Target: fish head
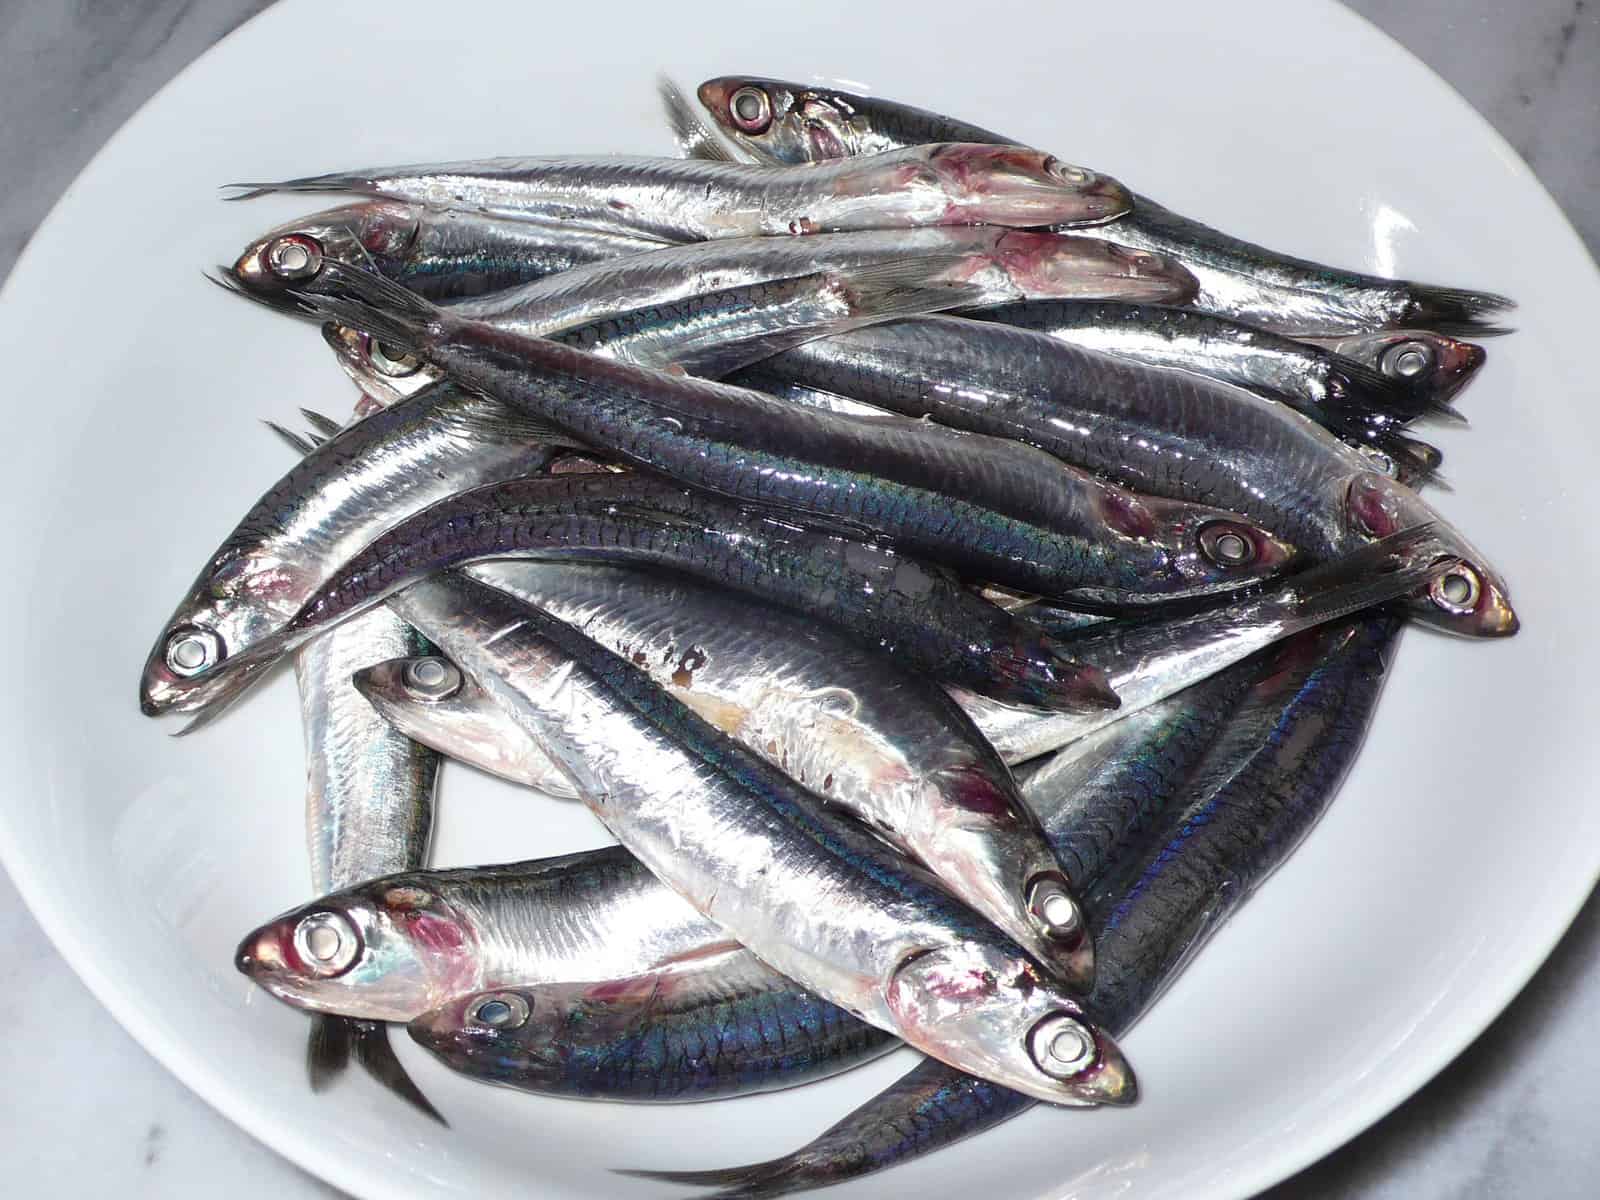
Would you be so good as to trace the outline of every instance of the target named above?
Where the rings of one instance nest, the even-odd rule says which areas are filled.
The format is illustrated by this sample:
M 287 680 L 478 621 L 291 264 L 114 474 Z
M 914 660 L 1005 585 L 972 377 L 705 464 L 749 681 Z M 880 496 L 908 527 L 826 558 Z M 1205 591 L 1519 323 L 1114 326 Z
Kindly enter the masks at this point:
M 351 204 L 311 215 L 268 231 L 250 243 L 234 263 L 230 273 L 241 286 L 258 297 L 270 298 L 291 287 L 304 288 L 320 275 L 325 262 L 334 261 L 387 274 L 397 270 L 420 230 L 420 210 L 412 205 L 384 200 Z
M 587 999 L 588 992 L 610 985 L 546 983 L 535 986 L 476 992 L 454 998 L 408 1023 L 409 1036 L 451 1068 L 476 1077 L 512 1081 L 521 1087 L 537 1091 L 541 1083 L 555 1084 L 563 1074 L 571 1040 L 559 1036 L 573 1029 L 587 1042 L 608 1040 L 615 1032 L 625 1032 L 630 1022 L 618 1019 L 613 1005 Z
M 407 1021 L 438 1004 L 442 998 L 481 987 L 473 926 L 421 878 L 395 876 L 336 893 L 290 911 L 251 932 L 240 943 L 235 960 L 237 968 L 278 999 L 294 1007 L 370 1020 Z
M 999 237 L 991 256 L 1012 281 L 1022 296 L 1031 299 L 1063 299 L 1112 297 L 1131 302 L 1181 304 L 1193 299 L 1200 287 L 1195 277 L 1178 262 L 1166 256 L 1105 241 L 1056 233 L 1011 230 Z
M 794 165 L 848 157 L 863 152 L 851 123 L 851 113 L 841 104 L 802 86 L 759 77 L 732 76 L 710 79 L 697 88 L 697 98 L 722 132 L 755 160 L 771 165 Z
M 1118 181 L 1042 152 L 1022 147 L 975 143 L 942 143 L 920 148 L 928 167 L 951 204 L 950 219 L 955 222 L 988 223 L 1023 227 L 1063 223 L 1099 224 L 1127 213 L 1132 207 L 1131 193 Z
M 1102 488 L 1098 506 L 1107 525 L 1123 535 L 1159 547 L 1168 555 L 1171 585 L 1175 594 L 1194 595 L 1225 592 L 1282 573 L 1294 562 L 1297 552 L 1295 545 L 1241 516 L 1203 505 L 1136 494 L 1107 485 Z
M 140 682 L 140 708 L 146 714 L 217 712 L 240 693 L 278 656 L 268 651 L 299 607 L 301 591 L 293 565 L 270 555 L 254 554 L 235 547 L 225 547 L 213 557 L 164 626 L 145 663 Z
M 919 850 L 923 862 L 980 913 L 987 917 L 1076 993 L 1087 991 L 1093 984 L 1094 952 L 1087 925 L 1066 876 L 1052 854 L 1042 829 L 1008 778 L 974 764 L 941 769 L 921 808 L 936 816 L 932 835 Z
M 1485 556 L 1409 487 L 1378 472 L 1364 472 L 1354 477 L 1345 490 L 1344 515 L 1347 525 L 1358 535 L 1379 539 L 1420 524 L 1432 523 L 1439 543 L 1438 570 L 1421 594 L 1407 601 L 1408 610 L 1417 621 L 1467 637 L 1507 637 L 1516 633 L 1521 623 L 1510 601 L 1507 583 Z
M 1465 387 L 1486 361 L 1487 353 L 1483 346 L 1427 331 L 1392 331 L 1375 337 L 1379 344 L 1375 346 L 1374 366 L 1384 375 L 1406 382 L 1416 391 L 1426 395 L 1436 402 L 1446 403 Z
M 393 404 L 417 393 L 442 378 L 442 372 L 426 364 L 416 355 L 408 351 L 385 348 L 382 342 L 368 334 L 330 321 L 322 326 L 323 340 L 333 350 L 338 365 L 362 391 L 386 404 Z
M 907 1043 L 949 1064 L 1045 1102 L 1065 1105 L 1132 1104 L 1138 1088 L 1131 1068 L 1112 1038 L 1093 1024 L 1066 989 L 1013 949 L 970 940 L 908 957 L 889 980 L 885 996 L 898 1032 Z

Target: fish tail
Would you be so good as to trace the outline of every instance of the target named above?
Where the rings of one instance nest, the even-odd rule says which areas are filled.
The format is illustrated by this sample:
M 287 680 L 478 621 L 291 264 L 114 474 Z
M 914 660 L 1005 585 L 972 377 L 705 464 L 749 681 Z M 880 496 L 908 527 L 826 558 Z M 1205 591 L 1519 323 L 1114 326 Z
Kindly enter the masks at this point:
M 368 1022 L 353 1022 L 355 1056 L 370 1077 L 428 1117 L 448 1129 L 448 1123 L 420 1090 L 399 1061 L 390 1042 L 388 1026 L 382 1023 Z
M 308 1079 L 313 1092 L 320 1093 L 348 1069 L 355 1040 L 355 1022 L 348 1018 L 315 1012 L 312 1016 L 312 1026 L 308 1037 L 306 1062 Z
M 315 320 L 337 322 L 368 333 L 391 347 L 413 352 L 422 352 L 430 327 L 440 315 L 437 307 L 404 287 L 382 276 L 335 262 L 325 262 L 317 280 L 317 291 L 289 289 L 285 293 L 302 313 Z
M 1391 432 L 1382 436 L 1378 442 L 1379 447 L 1393 459 L 1403 482 L 1412 487 L 1443 483 L 1437 472 L 1443 461 L 1443 453 L 1439 448 L 1427 442 L 1395 432 Z
M 299 410 L 314 432 L 321 434 L 325 438 L 334 436 L 342 431 L 343 425 L 338 421 L 326 415 L 302 406 Z
M 741 161 L 726 144 L 701 118 L 695 107 L 691 105 L 675 82 L 665 74 L 657 76 L 657 93 L 662 103 L 666 119 L 681 157 L 711 161 Z
M 1406 305 L 1402 317 L 1394 324 L 1395 328 L 1424 328 L 1452 336 L 1479 337 L 1503 335 L 1513 331 L 1510 327 L 1493 323 L 1495 315 L 1516 308 L 1516 301 L 1499 294 L 1417 284 L 1406 284 Z
M 302 457 L 311 453 L 315 448 L 314 443 L 301 434 L 295 433 L 271 420 L 264 420 L 263 424 L 276 434 Z
M 1291 607 L 1295 622 L 1307 627 L 1348 615 L 1408 595 L 1423 587 L 1438 570 L 1437 561 L 1449 553 L 1439 540 L 1436 522 L 1426 522 L 1398 532 L 1302 573 L 1290 582 L 1296 597 Z
M 825 1185 L 828 1181 L 807 1170 L 805 1161 L 795 1154 L 763 1162 L 734 1168 L 680 1171 L 659 1171 L 614 1168 L 613 1173 L 629 1177 L 685 1186 L 716 1188 L 705 1200 L 762 1200 Z
M 222 184 L 222 190 L 233 190 L 235 194 L 224 196 L 224 201 L 242 201 L 282 192 L 350 192 L 362 194 L 377 194 L 376 184 L 371 178 L 355 173 L 331 173 L 272 182 L 253 181 Z

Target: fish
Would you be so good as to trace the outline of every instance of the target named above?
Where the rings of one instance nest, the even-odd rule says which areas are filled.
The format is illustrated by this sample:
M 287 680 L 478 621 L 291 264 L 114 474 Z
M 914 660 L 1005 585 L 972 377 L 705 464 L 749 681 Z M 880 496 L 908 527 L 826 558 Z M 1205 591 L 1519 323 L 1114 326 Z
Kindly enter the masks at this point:
M 664 367 L 713 379 L 808 340 L 882 320 L 964 306 L 982 295 L 977 287 L 941 279 L 947 260 L 930 256 L 874 263 L 847 270 L 822 271 L 695 295 L 573 325 L 560 318 L 535 334 L 587 352 L 639 365 Z M 331 323 L 324 325 L 324 336 L 346 374 L 362 389 L 399 397 L 443 377 L 443 372 L 408 353 L 392 353 L 379 341 L 357 330 Z
M 762 363 L 758 369 L 908 415 L 1032 444 L 1086 470 L 1096 471 L 1137 492 L 1220 505 L 1272 532 L 1313 560 L 1325 560 L 1402 529 L 1432 523 L 1462 570 L 1410 606 L 1415 619 L 1471 638 L 1510 636 L 1519 625 L 1504 579 L 1478 550 L 1413 491 L 1301 414 L 1242 389 L 1189 373 L 1122 360 L 1011 326 L 944 315 L 893 321 L 803 345 Z
M 1472 381 L 1487 359 L 1487 351 L 1482 346 L 1425 330 L 1407 329 L 1330 338 L 1306 339 L 1307 343 L 1360 363 L 1404 384 L 1431 404 L 1449 404 Z
M 556 799 L 577 800 L 577 792 L 538 744 L 522 735 L 483 688 L 448 659 L 434 652 L 369 661 L 351 675 L 350 684 L 383 719 L 408 738 L 443 754 Z
M 584 473 L 525 479 L 475 488 L 442 500 L 388 530 L 343 562 L 293 616 L 203 672 L 204 693 L 187 697 L 188 709 L 209 718 L 246 689 L 262 669 L 324 629 L 382 602 L 397 590 L 433 572 L 481 560 L 508 557 L 640 565 L 687 574 L 822 619 L 932 675 L 1004 701 L 1042 708 L 1114 704 L 1100 669 L 1056 655 L 1049 637 L 966 589 L 953 576 L 872 541 L 855 540 L 714 500 L 638 473 Z
M 1258 681 L 1230 719 L 1244 735 L 1222 738 L 1195 769 L 1207 788 L 1152 835 L 1140 859 L 1117 880 L 1105 880 L 1092 893 L 1090 922 L 1100 949 L 1100 968 L 1090 1000 L 1104 1003 L 1107 1023 L 1120 1036 L 1129 1030 L 1229 916 L 1291 852 L 1337 792 L 1373 716 L 1400 623 L 1394 616 L 1376 614 L 1299 635 L 1263 666 Z M 710 1200 L 760 1200 L 836 1184 L 902 1164 L 988 1130 L 1034 1106 L 1031 1098 L 928 1059 L 801 1148 L 768 1162 L 711 1170 L 622 1170 L 623 1175 L 716 1189 Z
M 316 447 L 257 501 L 210 556 L 160 632 L 140 676 L 140 708 L 147 716 L 219 710 L 244 690 L 260 668 L 223 669 L 291 618 L 344 560 L 401 519 L 473 483 L 536 473 L 550 461 L 549 429 L 511 409 L 448 383 L 364 418 Z
M 376 199 L 330 209 L 274 227 L 248 243 L 229 272 L 245 287 L 271 295 L 285 282 L 313 277 L 325 259 L 371 269 L 422 295 L 440 302 L 479 296 L 602 260 L 648 252 L 668 244 L 652 239 L 558 222 L 511 220 L 471 212 Z
M 744 950 L 710 958 L 702 970 L 678 969 L 624 979 L 511 987 L 457 998 L 410 1021 L 410 1037 L 452 1069 L 475 1079 L 536 1093 L 571 1098 L 660 1103 L 689 1102 L 762 1093 L 824 1079 L 879 1057 L 900 1044 L 897 1039 L 793 985 Z
M 614 568 L 502 560 L 465 568 L 469 578 L 561 620 L 648 675 L 654 683 L 714 727 L 864 823 L 933 873 L 950 892 L 987 918 L 1074 989 L 1085 989 L 1093 978 L 1092 953 L 1071 895 L 1075 881 L 1065 876 L 1004 763 L 968 718 L 936 684 L 805 618 L 765 608 L 691 581 Z M 379 697 L 377 680 L 368 678 L 356 686 L 385 713 L 404 706 L 406 692 Z M 407 592 L 389 602 L 408 613 Z
M 1043 1101 L 1070 1104 L 1132 1102 L 1136 1088 L 1130 1067 L 1063 987 L 1010 939 L 952 898 L 931 876 L 667 695 L 642 673 L 561 621 L 462 575 L 448 573 L 416 584 L 395 600 L 397 611 L 479 679 L 568 774 L 600 821 L 660 879 L 770 966 L 861 1019 L 952 1065 L 998 1080 Z
M 227 184 L 235 201 L 281 192 L 345 192 L 512 218 L 567 222 L 664 240 L 685 241 L 954 224 L 985 224 L 1011 227 L 1084 226 L 1117 218 L 1131 207 L 1127 191 L 1116 181 L 1036 151 L 1004 146 L 952 144 L 907 147 L 880 155 L 801 168 L 638 156 L 512 158 L 360 169 L 270 182 Z
M 426 649 L 424 639 L 387 610 L 375 610 L 306 644 L 295 657 L 307 766 L 306 815 L 312 886 L 318 895 L 378 876 L 425 866 L 432 829 L 434 793 L 440 756 L 394 730 L 351 685 L 352 672 L 371 663 Z M 317 1014 L 308 1046 L 308 1075 L 314 1092 L 323 1090 L 346 1069 L 352 1052 L 373 1077 L 425 1114 L 443 1123 L 442 1117 L 412 1081 L 390 1047 L 386 1025 Z M 304 943 L 307 954 L 316 955 L 317 942 Z
M 1195 307 L 1291 336 L 1360 334 L 1379 329 L 1423 328 L 1455 336 L 1486 336 L 1507 331 L 1495 321 L 1515 303 L 1500 294 L 1367 275 L 1281 254 L 1176 214 L 1143 194 L 1133 193 L 1130 213 L 1088 233 L 1181 261 L 1200 281 Z M 726 76 L 705 81 L 697 96 L 721 133 L 753 161 L 775 164 L 821 164 L 892 152 L 895 148 L 954 139 L 970 144 L 1015 144 L 1015 140 L 923 109 L 821 85 L 808 85 L 750 76 Z
M 1221 509 L 1174 506 L 1109 491 L 1082 472 L 1067 471 L 1051 455 L 1004 440 L 976 438 L 920 421 L 888 426 L 842 414 L 783 405 L 764 394 L 605 360 L 543 339 L 522 337 L 456 318 L 380 278 L 340 268 L 349 296 L 299 294 L 314 315 L 367 329 L 387 344 L 404 345 L 466 386 L 487 392 L 627 464 L 659 472 L 688 486 L 840 528 L 883 536 L 900 548 L 975 577 L 1041 593 L 1117 605 L 1233 589 L 1285 569 L 1295 547 Z
M 1290 406 L 1337 435 L 1398 458 L 1410 458 L 1408 443 L 1398 430 L 1422 416 L 1464 420 L 1435 394 L 1417 393 L 1405 379 L 1385 375 L 1358 362 L 1295 340 L 1192 309 L 1110 302 L 1064 302 L 1042 301 L 1003 306 L 974 315 L 1050 335 L 1071 344 L 1153 365 L 1179 368 L 1237 385 Z

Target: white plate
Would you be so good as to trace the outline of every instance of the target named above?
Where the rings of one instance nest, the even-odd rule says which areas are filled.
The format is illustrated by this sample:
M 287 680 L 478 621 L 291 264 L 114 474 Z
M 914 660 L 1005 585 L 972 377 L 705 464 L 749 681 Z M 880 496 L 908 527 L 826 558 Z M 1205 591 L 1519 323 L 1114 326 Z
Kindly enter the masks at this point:
M 203 559 L 287 460 L 256 418 L 294 422 L 298 404 L 339 411 L 352 397 L 311 329 L 268 316 L 204 284 L 199 271 L 314 200 L 218 204 L 217 184 L 377 163 L 562 151 L 667 151 L 651 88 L 658 67 L 686 82 L 738 69 L 796 78 L 824 71 L 1000 129 L 1121 177 L 1191 215 L 1325 261 L 1514 294 L 1522 333 L 1492 346 L 1490 366 L 1463 399 L 1474 429 L 1441 434 L 1455 491 L 1436 500 L 1505 570 L 1526 627 L 1513 642 L 1475 645 L 1409 632 L 1365 754 L 1323 827 L 1125 1041 L 1145 1096 L 1131 1112 L 1034 1112 L 985 1137 L 857 1186 L 853 1196 L 1240 1196 L 1278 1180 L 1359 1132 L 1434 1074 L 1487 1024 L 1540 963 L 1593 884 L 1600 861 L 1600 806 L 1592 802 L 1595 654 L 1597 418 L 1589 353 L 1600 295 L 1594 266 L 1559 211 L 1508 147 L 1413 57 L 1335 4 L 1082 5 L 1065 21 L 1030 3 L 766 6 L 613 3 L 592 9 L 503 3 L 324 5 L 288 0 L 252 22 L 192 66 L 110 141 L 37 234 L 0 300 L 14 413 L 6 443 L 11 567 L 0 604 L 18 669 L 0 704 L 13 735 L 14 784 L 0 807 L 0 846 L 15 881 L 63 953 L 128 1029 L 195 1090 L 259 1138 L 342 1187 L 367 1197 L 660 1195 L 661 1187 L 606 1174 L 607 1166 L 705 1167 L 788 1151 L 908 1067 L 907 1052 L 830 1083 L 744 1102 L 662 1109 L 547 1101 L 454 1079 L 400 1037 L 402 1055 L 455 1127 L 441 1132 L 361 1078 L 314 1098 L 303 1081 L 304 1018 L 255 992 L 230 964 L 237 937 L 306 893 L 298 720 L 285 673 L 203 734 L 177 742 L 136 712 L 134 682 L 150 641 Z M 456 770 L 445 781 L 436 862 L 446 865 L 562 851 L 602 841 L 590 820 Z

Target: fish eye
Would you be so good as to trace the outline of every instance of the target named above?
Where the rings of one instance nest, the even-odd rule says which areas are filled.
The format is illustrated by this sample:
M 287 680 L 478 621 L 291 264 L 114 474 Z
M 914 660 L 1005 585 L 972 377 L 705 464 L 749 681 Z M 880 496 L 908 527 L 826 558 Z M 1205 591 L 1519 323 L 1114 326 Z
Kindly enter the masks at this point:
M 1066 939 L 1077 933 L 1081 926 L 1081 917 L 1078 906 L 1069 892 L 1063 879 L 1053 874 L 1045 874 L 1034 880 L 1027 888 L 1027 909 L 1044 928 L 1047 936 L 1058 939 Z
M 440 657 L 422 657 L 407 662 L 401 673 L 402 684 L 407 694 L 415 700 L 430 702 L 445 699 L 459 691 L 463 683 L 462 673 L 454 664 Z
M 368 338 L 366 342 L 366 352 L 368 360 L 378 372 L 389 377 L 402 378 L 415 374 L 422 366 L 421 360 L 415 355 L 405 351 L 386 347 L 376 339 Z
M 1440 609 L 1454 615 L 1467 615 L 1474 611 L 1481 594 L 1481 582 L 1476 571 L 1466 563 L 1456 562 L 1435 576 L 1430 582 L 1428 592 L 1431 601 Z
M 187 679 L 200 675 L 222 661 L 226 654 L 221 639 L 211 630 L 198 626 L 184 626 L 172 631 L 166 642 L 163 656 L 167 667 L 176 676 Z
M 469 1011 L 468 1020 L 474 1024 L 493 1029 L 510 1029 L 519 1027 L 527 1022 L 531 1013 L 530 1004 L 521 996 L 514 993 L 497 993 L 480 998 Z
M 1214 522 L 1200 529 L 1199 540 L 1201 550 L 1208 559 L 1217 565 L 1225 567 L 1238 567 L 1247 565 L 1255 559 L 1256 551 L 1253 540 L 1227 522 Z
M 1434 367 L 1435 356 L 1432 347 L 1423 341 L 1409 340 L 1397 343 L 1385 349 L 1380 358 L 1380 366 L 1385 374 L 1404 379 L 1413 379 Z
M 344 915 L 333 911 L 323 911 L 310 914 L 300 920 L 294 931 L 294 946 L 301 960 L 318 976 L 330 977 L 342 973 L 354 963 L 361 945 L 359 933 Z
M 762 134 L 771 126 L 772 112 L 770 100 L 763 89 L 747 85 L 737 90 L 730 99 L 729 111 L 735 125 L 744 132 L 752 134 Z
M 1093 177 L 1092 172 L 1053 157 L 1045 158 L 1044 169 L 1049 175 L 1063 182 L 1076 186 L 1081 186 L 1090 182 Z
M 276 239 L 268 245 L 264 256 L 266 265 L 274 275 L 281 279 L 294 281 L 307 279 L 315 276 L 321 271 L 323 260 L 323 248 L 315 238 L 301 234 L 288 234 Z
M 1082 1023 L 1065 1013 L 1058 1012 L 1047 1016 L 1034 1026 L 1027 1038 L 1028 1051 L 1034 1063 L 1045 1074 L 1060 1081 L 1070 1079 L 1092 1064 L 1096 1054 L 1095 1040 L 1092 1034 Z

